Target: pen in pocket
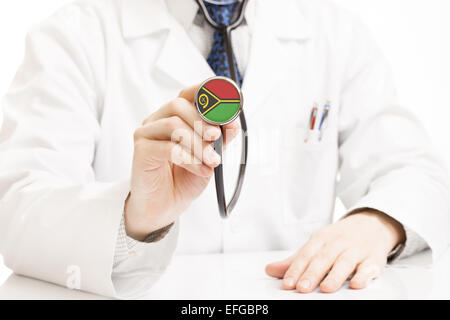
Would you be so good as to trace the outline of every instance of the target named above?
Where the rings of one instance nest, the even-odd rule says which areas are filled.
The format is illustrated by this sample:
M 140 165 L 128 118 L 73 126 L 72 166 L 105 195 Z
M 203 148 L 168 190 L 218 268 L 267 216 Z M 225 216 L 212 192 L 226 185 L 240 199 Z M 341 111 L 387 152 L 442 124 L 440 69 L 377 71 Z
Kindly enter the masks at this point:
M 319 126 L 319 135 L 318 140 L 321 141 L 323 137 L 323 134 L 327 126 L 327 122 L 331 105 L 328 101 L 324 107 L 322 115 Z
M 308 127 L 306 132 L 306 136 L 304 142 L 307 143 L 309 139 L 311 132 L 313 132 L 315 128 L 315 124 L 317 116 L 318 110 L 318 105 L 319 104 L 315 103 L 313 108 L 312 108 L 309 120 Z

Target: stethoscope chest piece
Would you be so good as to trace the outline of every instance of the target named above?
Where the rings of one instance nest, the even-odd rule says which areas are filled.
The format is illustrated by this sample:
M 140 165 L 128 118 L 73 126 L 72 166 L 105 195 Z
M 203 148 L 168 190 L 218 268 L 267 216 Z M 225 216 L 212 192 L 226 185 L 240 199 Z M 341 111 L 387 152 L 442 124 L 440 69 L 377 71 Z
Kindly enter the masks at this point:
M 240 89 L 233 80 L 225 77 L 217 76 L 204 81 L 200 86 L 195 97 L 195 105 L 202 119 L 208 123 L 214 125 L 222 126 L 232 122 L 238 117 L 242 109 L 243 103 L 243 97 Z

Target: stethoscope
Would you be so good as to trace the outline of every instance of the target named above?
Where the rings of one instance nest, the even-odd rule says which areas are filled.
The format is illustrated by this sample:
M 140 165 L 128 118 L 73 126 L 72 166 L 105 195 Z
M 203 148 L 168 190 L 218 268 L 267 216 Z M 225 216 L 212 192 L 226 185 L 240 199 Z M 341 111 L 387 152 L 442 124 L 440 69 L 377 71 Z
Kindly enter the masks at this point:
M 227 206 L 225 194 L 223 171 L 223 167 L 222 163 L 214 169 L 215 177 L 215 182 L 217 198 L 220 216 L 223 218 L 229 217 L 239 198 L 243 185 L 248 155 L 248 146 L 247 125 L 244 113 L 241 107 L 239 115 L 242 133 L 242 143 L 241 162 L 236 186 L 232 197 Z M 211 18 L 203 0 L 196 0 L 197 3 L 202 11 L 205 18 L 209 25 L 223 34 L 226 46 L 226 51 L 231 78 L 236 84 L 238 81 L 238 77 L 234 62 L 234 54 L 231 39 L 231 32 L 242 24 L 248 0 L 242 0 L 236 19 L 228 26 L 223 26 L 218 24 Z M 214 148 L 221 158 L 223 153 L 223 134 L 220 138 L 214 142 Z M 204 0 L 213 4 L 227 4 L 227 3 L 208 0 Z M 236 1 L 229 1 L 228 4 L 234 2 Z M 221 127 L 222 133 L 223 133 L 222 125 Z

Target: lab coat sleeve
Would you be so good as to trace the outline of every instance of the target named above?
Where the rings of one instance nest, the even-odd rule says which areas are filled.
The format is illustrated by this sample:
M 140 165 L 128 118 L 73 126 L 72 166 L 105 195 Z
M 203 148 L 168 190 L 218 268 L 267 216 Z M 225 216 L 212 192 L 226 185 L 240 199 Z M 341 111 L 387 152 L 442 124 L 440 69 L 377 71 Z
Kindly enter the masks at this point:
M 387 62 L 365 27 L 357 21 L 353 21 L 346 31 L 350 36 L 348 42 L 344 42 L 342 51 L 348 58 L 344 73 L 344 86 L 341 93 L 339 121 L 340 175 L 338 186 L 338 194 L 350 212 L 363 208 L 371 208 L 384 212 L 403 224 L 409 235 L 416 234 L 427 244 L 421 244 L 417 237 L 407 241 L 404 253 L 413 254 L 412 245 L 419 251 L 428 246 L 432 249 L 433 257 L 437 258 L 449 245 L 450 215 L 450 197 L 447 173 L 445 167 L 437 156 L 419 120 L 408 110 L 397 105 L 393 79 Z M 410 76 L 414 76 L 413 65 Z M 422 106 L 429 109 L 433 106 Z
M 118 232 L 123 213 L 124 203 L 129 192 L 129 181 L 97 182 L 93 166 L 96 144 L 99 138 L 104 74 L 103 40 L 98 22 L 86 7 L 70 5 L 31 32 L 27 38 L 25 59 L 12 84 L 2 104 L 4 117 L 0 135 L 0 250 L 6 265 L 18 274 L 25 275 L 61 285 L 107 296 L 123 297 L 138 293 L 137 289 L 148 288 L 156 279 L 168 263 L 175 247 L 176 231 L 172 232 L 162 241 L 144 246 L 137 251 L 137 257 L 125 259 L 113 267 Z M 79 30 L 91 30 L 81 35 Z
M 169 232 L 162 240 L 152 243 L 145 243 L 137 241 L 127 236 L 123 218 L 119 231 L 119 235 L 117 239 L 116 250 L 114 262 L 114 268 L 112 276 L 116 290 L 121 293 L 120 298 L 138 298 L 147 292 L 152 285 L 157 281 L 164 272 L 166 267 L 170 262 L 171 254 L 174 250 L 177 242 L 179 222 L 177 220 Z

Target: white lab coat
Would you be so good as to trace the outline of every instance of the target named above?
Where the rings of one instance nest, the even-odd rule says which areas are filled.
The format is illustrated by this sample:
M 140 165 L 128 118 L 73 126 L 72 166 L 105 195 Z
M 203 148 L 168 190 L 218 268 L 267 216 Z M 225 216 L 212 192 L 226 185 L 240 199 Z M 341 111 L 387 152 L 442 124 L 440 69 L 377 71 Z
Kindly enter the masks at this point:
M 331 221 L 336 194 L 349 209 L 372 207 L 387 213 L 421 236 L 438 256 L 449 243 L 449 198 L 446 174 L 431 151 L 422 127 L 408 111 L 396 105 L 393 82 L 386 62 L 362 25 L 349 14 L 324 1 L 285 0 L 281 1 L 251 0 L 246 16 L 251 34 L 251 49 L 243 87 L 249 131 L 249 163 L 242 195 L 232 217 L 225 222 L 219 218 L 213 182 L 191 206 L 163 242 L 139 246 L 137 254 L 112 269 L 116 239 L 128 191 L 133 151 L 133 132 L 147 116 L 175 97 L 182 88 L 198 83 L 214 74 L 206 61 L 160 0 L 77 1 L 64 8 L 28 34 L 25 60 L 4 101 L 4 122 L 0 137 L 0 249 L 6 264 L 17 273 L 67 286 L 72 270 L 78 270 L 81 277 L 81 289 L 105 295 L 127 295 L 145 290 L 158 279 L 174 252 L 195 253 L 297 249 L 311 233 Z M 331 102 L 331 112 L 323 140 L 318 142 L 317 131 L 304 143 L 311 107 L 318 102 L 320 113 L 327 100 Z M 228 191 L 234 186 L 241 141 L 237 138 L 226 153 Z

